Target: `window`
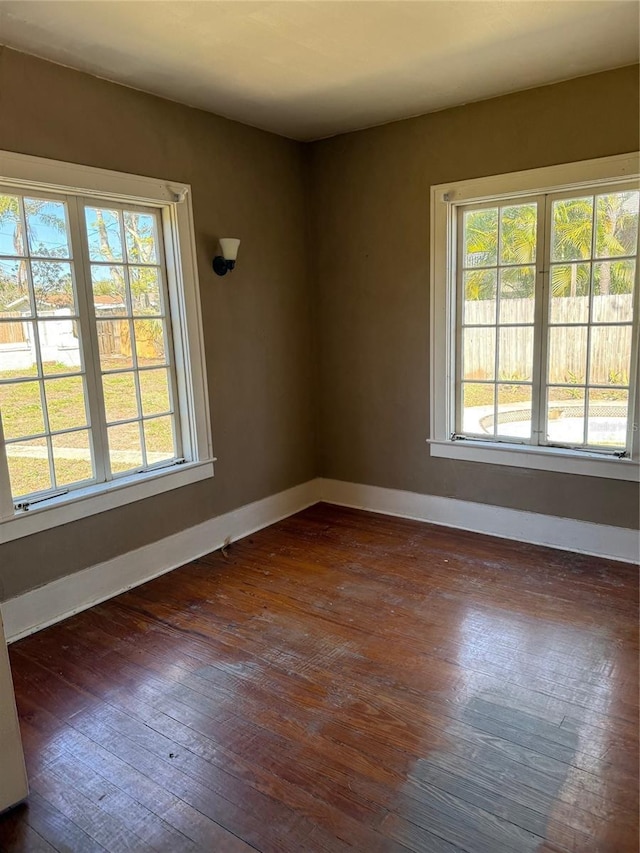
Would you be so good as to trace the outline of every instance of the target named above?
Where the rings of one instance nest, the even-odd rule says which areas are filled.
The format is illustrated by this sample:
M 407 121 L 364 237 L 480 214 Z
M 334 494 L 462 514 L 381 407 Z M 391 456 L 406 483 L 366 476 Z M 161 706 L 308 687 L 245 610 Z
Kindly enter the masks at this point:
M 212 475 L 212 468 L 190 208 L 185 198 L 189 187 L 160 186 L 157 181 L 12 155 L 0 155 L 0 485 L 3 538 L 11 538 Z M 30 180 L 31 175 L 51 180 Z
M 614 158 L 433 188 L 432 201 L 432 451 L 433 455 L 632 479 L 638 479 L 637 415 L 636 406 L 638 327 L 638 215 L 640 195 L 637 178 L 628 176 L 637 170 L 637 158 Z

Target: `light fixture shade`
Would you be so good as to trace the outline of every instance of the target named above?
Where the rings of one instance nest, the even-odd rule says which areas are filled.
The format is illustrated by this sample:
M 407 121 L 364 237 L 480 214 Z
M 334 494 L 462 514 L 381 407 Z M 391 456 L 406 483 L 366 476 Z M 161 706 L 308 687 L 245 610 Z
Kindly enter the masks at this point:
M 220 238 L 219 241 L 222 255 L 226 261 L 234 261 L 237 259 L 237 255 L 240 242 L 240 239 L 234 238 Z

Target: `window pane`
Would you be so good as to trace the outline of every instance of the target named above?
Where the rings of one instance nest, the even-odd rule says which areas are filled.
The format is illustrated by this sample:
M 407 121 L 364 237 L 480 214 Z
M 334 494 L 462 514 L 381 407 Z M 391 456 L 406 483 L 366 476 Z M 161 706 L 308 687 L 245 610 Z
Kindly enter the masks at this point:
M 91 273 L 95 313 L 97 317 L 108 316 L 121 316 L 127 314 L 126 288 L 125 281 L 124 266 L 91 265 Z
M 113 426 L 108 428 L 108 436 L 111 470 L 115 473 L 123 472 L 142 467 L 143 462 L 140 435 L 140 422 Z
M 40 388 L 40 382 L 30 382 L 0 384 L 0 407 L 5 439 L 17 438 L 41 434 L 45 431 Z
M 596 256 L 600 258 L 605 257 L 619 257 L 636 253 L 638 230 L 638 200 L 640 194 L 636 191 L 625 191 L 598 196 L 596 204 Z
M 85 207 L 85 218 L 90 260 L 109 262 L 123 260 L 123 252 L 120 219 L 118 211 L 94 207 Z
M 153 214 L 124 211 L 124 224 L 125 230 L 128 262 L 136 264 L 156 264 L 159 255 L 157 248 L 156 218 Z
M 171 410 L 169 391 L 168 371 L 164 369 L 158 370 L 145 370 L 140 372 L 139 376 L 142 405 L 144 415 L 162 414 Z
M 124 211 L 106 201 L 83 205 L 83 218 L 90 263 L 88 267 L 95 317 L 97 341 L 92 326 L 80 328 L 78 287 L 85 287 L 83 267 L 75 268 L 72 259 L 82 253 L 82 245 L 72 247 L 66 200 L 27 197 L 17 194 L 0 194 L 0 404 L 8 446 L 13 447 L 12 476 L 15 490 L 25 494 L 96 479 L 86 381 L 81 343 L 98 346 L 108 443 L 107 453 L 115 473 L 134 471 L 147 465 L 147 443 L 152 464 L 174 458 L 176 451 L 176 414 L 172 412 L 168 306 L 165 302 L 159 212 L 152 208 Z M 145 375 L 139 380 L 138 367 Z
M 560 444 L 582 445 L 584 441 L 585 388 L 548 388 L 547 441 Z
M 42 438 L 23 442 L 11 443 L 6 446 L 7 459 L 12 493 L 14 500 L 19 497 L 40 491 L 45 491 L 52 488 L 49 463 L 49 452 L 46 439 Z
M 464 267 L 491 266 L 497 264 L 498 233 L 498 208 L 490 208 L 465 212 L 463 220 L 464 262 Z
M 548 377 L 547 381 L 551 383 L 580 385 L 586 382 L 587 343 L 588 331 L 587 326 L 575 326 L 573 327 L 554 327 L 549 330 Z
M 627 435 L 628 391 L 590 389 L 589 393 L 588 408 L 588 444 L 596 446 L 613 447 L 622 447 L 626 445 Z
M 496 316 L 497 270 L 472 270 L 463 273 L 464 291 L 464 315 L 463 322 L 468 325 L 491 325 L 496 323 Z
M 94 473 L 89 442 L 89 433 L 85 430 L 52 436 L 52 441 L 56 486 L 63 486 L 94 478 Z
M 553 201 L 552 210 L 552 261 L 563 261 L 578 260 L 591 257 L 592 243 L 593 197 L 585 197 Z
M 159 270 L 149 267 L 131 267 L 129 271 L 131 292 L 132 310 L 133 315 L 159 315 L 163 314 L 160 286 Z
M 35 335 L 35 327 L 33 322 L 6 322 L 0 321 L 0 344 L 4 345 L 0 357 L 0 379 L 14 379 L 30 377 L 37 377 L 38 369 L 34 343 Z
M 0 345 L 3 349 L 0 353 L 0 379 L 18 378 L 37 375 L 37 368 L 35 364 L 35 358 L 30 351 L 30 342 L 33 338 L 33 324 L 16 321 L 0 321 Z
M 633 294 L 635 274 L 635 261 L 631 260 L 613 262 L 594 263 L 594 273 L 593 322 L 627 322 L 632 320 L 633 308 Z
M 80 376 L 74 376 L 58 379 L 46 380 L 45 385 L 45 390 L 50 429 L 55 431 L 83 426 L 87 425 L 87 416 L 85 404 L 84 378 Z
M 114 319 L 113 320 L 97 321 L 96 325 L 101 366 L 103 371 L 131 368 L 133 364 L 131 342 L 130 321 Z
M 551 265 L 551 286 L 550 323 L 584 323 L 589 321 L 589 301 L 591 265 L 582 263 L 561 265 Z
M 526 264 L 535 261 L 536 253 L 537 218 L 537 203 L 523 204 L 506 207 L 501 210 L 500 263 L 508 264 Z
M 73 319 L 65 319 L 64 315 L 60 315 L 60 319 L 50 320 L 40 320 L 37 325 L 42 363 L 43 374 L 47 375 L 63 373 L 77 373 L 81 371 L 81 361 L 80 342 L 78 336 L 78 321 Z
M 484 435 L 494 435 L 494 416 L 495 386 L 491 384 L 481 384 L 463 383 L 463 396 L 462 431 L 466 433 Z
M 515 324 L 532 323 L 534 319 L 535 293 L 535 267 L 509 267 L 500 271 L 500 323 Z
M 33 261 L 31 266 L 36 305 L 36 309 L 41 316 L 62 313 L 77 314 L 71 269 L 71 265 L 65 262 Z
M 484 328 L 464 328 L 463 333 L 463 379 L 481 379 L 486 380 L 494 378 L 495 370 L 495 357 L 496 335 L 495 328 L 488 327 Z
M 63 258 L 71 258 L 69 246 L 66 205 L 62 202 L 40 199 L 24 198 L 24 206 L 30 255 L 38 257 Z
M 632 326 L 594 326 L 591 330 L 590 361 L 590 384 L 629 386 L 630 375 Z
M 533 364 L 533 327 L 502 327 L 499 331 L 499 378 L 518 382 L 530 380 L 532 376 Z
M 148 366 L 166 364 L 163 320 L 134 320 L 137 359 L 140 366 Z
M 33 315 L 29 295 L 27 265 L 25 261 L 11 260 L 0 260 L 0 317 L 20 317 Z
M 126 373 L 103 374 L 102 380 L 106 415 L 107 422 L 111 423 L 117 421 L 130 419 L 139 417 L 139 413 L 134 374 L 129 372 Z
M 498 388 L 498 414 L 496 431 L 499 436 L 510 436 L 525 439 L 530 439 L 531 435 L 532 400 L 532 385 L 500 384 Z
M 173 421 L 173 417 L 165 417 L 144 421 L 144 429 L 147 459 L 148 464 L 152 465 L 165 460 L 175 458 L 175 445 Z
M 0 194 L 0 255 L 26 256 L 26 249 L 20 212 L 20 202 L 18 196 Z

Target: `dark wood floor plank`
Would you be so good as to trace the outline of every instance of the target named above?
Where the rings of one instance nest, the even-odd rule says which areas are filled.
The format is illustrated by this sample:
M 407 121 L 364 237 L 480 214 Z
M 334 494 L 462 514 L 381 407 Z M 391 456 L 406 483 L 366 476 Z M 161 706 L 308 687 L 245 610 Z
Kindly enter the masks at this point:
M 67 780 L 65 774 L 57 772 L 49 766 L 30 780 L 30 787 L 38 793 L 54 808 L 60 811 L 70 820 L 100 845 L 108 849 L 124 853 L 131 851 L 152 851 L 154 848 L 135 833 L 129 824 L 129 815 L 114 816 L 108 813 L 90 798 L 71 780 Z
M 298 839 L 312 833 L 318 849 L 340 850 L 339 840 L 323 841 L 322 829 L 302 815 L 326 822 L 340 835 L 350 838 L 360 832 L 366 845 L 375 848 L 375 837 L 369 838 L 369 830 L 354 821 L 345 821 L 335 809 L 324 806 L 316 791 L 313 796 L 306 795 L 303 789 L 276 779 L 269 781 L 273 774 L 261 772 L 254 788 L 247 779 L 232 775 L 239 767 L 233 756 L 213 755 L 213 744 L 208 745 L 213 762 L 206 766 L 204 757 L 184 748 L 183 742 L 168 739 L 153 728 L 118 710 L 105 702 L 91 714 L 73 714 L 70 720 L 75 728 L 74 735 L 79 731 L 127 760 L 144 756 L 145 762 L 133 765 L 154 779 L 173 770 L 180 778 L 189 777 L 195 790 L 202 786 L 215 795 L 214 806 L 220 811 L 211 812 L 211 797 L 206 797 L 207 813 L 216 820 L 237 828 L 245 825 L 250 830 L 265 825 L 254 820 L 255 816 L 274 819 L 281 831 L 291 824 L 295 829 L 294 850 L 299 843 Z M 48 766 L 59 757 L 61 750 L 68 751 L 70 734 L 66 731 L 63 738 L 51 743 L 46 755 Z M 184 796 L 184 789 L 165 779 L 164 784 L 180 796 Z M 238 808 L 249 809 L 251 814 L 233 822 Z M 244 760 L 243 777 L 250 771 L 250 762 Z M 31 661 L 31 667 L 21 667 L 30 671 L 42 668 Z M 276 790 L 279 800 L 271 800 L 268 795 Z M 283 842 L 277 841 L 272 849 L 282 849 Z M 60 677 L 49 671 L 48 677 L 53 680 Z M 194 806 L 199 809 L 203 801 L 196 799 Z M 137 708 L 141 704 L 136 700 L 129 709 Z M 292 810 L 289 806 L 298 806 L 298 812 Z M 69 661 L 65 659 L 65 666 L 69 668 Z M 269 828 L 260 830 L 264 835 Z M 142 746 L 142 752 L 135 749 Z
M 547 726 L 544 721 L 530 715 L 519 715 L 515 722 L 524 728 L 514 727 L 493 703 L 477 700 L 474 709 L 465 708 L 465 721 L 484 732 L 503 737 L 551 757 L 575 763 L 579 767 L 590 772 L 597 772 L 606 753 L 615 758 L 619 774 L 625 767 L 628 774 L 635 774 L 638 766 L 637 753 L 629 752 L 629 744 L 620 737 L 614 742 L 609 732 L 606 744 L 599 744 L 596 729 L 586 744 L 582 743 L 580 753 L 573 754 L 572 744 L 575 740 L 575 734 L 564 725 Z M 156 627 L 151 638 L 142 626 L 137 630 L 129 627 L 129 635 L 122 636 L 117 629 L 120 623 L 114 607 L 110 607 L 110 618 L 99 612 L 92 612 L 91 629 L 97 625 L 107 632 L 113 631 L 111 645 L 135 659 L 154 653 L 162 661 L 167 650 L 172 649 L 172 657 L 177 667 L 191 669 L 212 663 L 211 646 L 196 647 L 191 643 L 188 655 L 184 653 L 179 636 L 167 626 Z M 129 618 L 129 610 L 123 615 L 118 616 L 120 620 Z M 407 678 L 403 678 L 403 686 L 407 690 Z M 583 733 L 588 726 L 582 724 Z
M 555 687 L 547 685 L 547 689 L 532 690 L 530 685 L 531 679 L 527 674 L 522 675 L 502 672 L 494 669 L 485 674 L 500 677 L 503 682 L 503 691 L 508 689 L 510 704 L 517 701 L 530 712 L 559 723 L 566 718 L 584 720 L 585 710 L 580 701 L 586 701 L 584 691 L 580 691 L 577 696 L 562 685 Z M 227 616 L 241 631 L 246 612 L 252 612 L 255 603 L 246 594 L 246 583 L 243 576 L 242 588 L 235 589 L 232 603 L 228 594 L 225 601 L 216 601 L 217 612 L 222 616 Z M 392 619 L 386 629 L 387 642 L 385 648 L 389 648 L 389 637 L 400 642 L 409 653 L 415 649 L 419 655 L 427 646 L 431 654 L 431 640 L 425 633 L 425 626 L 421 626 L 417 634 L 409 635 L 406 628 L 397 633 L 395 625 L 407 621 Z M 331 600 L 330 625 L 326 624 L 327 612 L 318 613 L 318 608 L 298 606 L 292 615 L 294 619 L 304 617 L 307 623 L 318 621 L 316 632 L 323 635 L 327 631 L 338 632 L 343 623 L 335 621 L 336 603 Z M 588 714 L 590 724 L 597 725 L 599 721 L 607 728 L 609 718 L 613 713 L 607 715 L 599 714 L 597 690 L 589 701 Z M 194 603 L 179 616 L 191 631 L 200 627 L 199 611 L 202 607 Z M 271 622 L 263 614 L 261 627 L 266 631 L 278 649 L 278 633 L 280 626 Z M 621 717 L 626 717 L 630 732 L 637 714 L 637 697 L 629 707 L 622 710 Z M 129 594 L 132 601 L 149 599 L 150 593 L 144 587 Z M 270 593 L 267 589 L 261 596 L 262 610 L 272 605 L 269 599 Z M 581 651 L 585 638 L 577 635 L 573 640 L 573 660 L 576 661 L 576 642 L 580 643 Z M 225 574 L 221 577 L 227 587 L 231 584 L 226 575 L 230 570 L 228 565 L 222 565 Z M 281 608 L 288 602 L 290 610 L 293 602 L 287 600 L 287 596 L 280 594 L 279 599 Z M 363 605 L 359 600 L 355 606 L 350 606 L 348 612 L 357 613 Z M 466 671 L 474 670 L 473 662 L 465 660 Z M 368 632 L 370 643 L 380 642 L 379 638 Z M 479 671 L 475 679 L 478 684 L 486 676 Z M 364 625 L 370 625 L 375 616 L 373 611 Z M 365 650 L 368 656 L 374 652 L 369 645 Z M 316 620 L 308 619 L 311 611 Z M 556 690 L 554 695 L 549 693 L 550 688 Z M 224 564 L 222 558 L 216 559 Z M 299 583 L 295 589 L 301 589 Z M 610 705 L 610 696 L 606 700 Z M 351 622 L 356 621 L 350 617 Z
M 72 727 L 64 725 L 47 711 L 31 704 L 29 712 L 31 721 L 44 717 L 49 717 L 59 732 L 58 738 L 51 741 L 46 757 L 51 765 L 62 758 L 68 761 L 73 760 L 72 770 L 89 768 L 94 777 L 94 782 L 99 779 L 106 785 L 126 793 L 133 800 L 149 810 L 192 842 L 196 849 L 210 844 L 229 853 L 248 853 L 253 849 L 168 791 L 156 781 L 139 772 L 116 755 L 107 751 Z M 189 849 L 189 845 L 172 836 L 170 849 Z M 22 721 L 23 736 L 29 744 L 28 736 L 31 724 Z
M 24 810 L 20 810 L 21 819 L 44 839 L 59 853 L 75 853 L 81 851 L 88 853 L 104 853 L 106 848 L 101 845 L 85 832 L 62 811 L 51 804 L 40 795 L 32 785 L 27 806 Z M 0 821 L 0 849 L 5 849 L 1 846 L 5 842 L 4 827 Z
M 26 806 L 15 809 L 11 814 L 0 816 L 3 822 L 3 837 L 1 850 L 5 853 L 22 853 L 27 850 L 31 853 L 55 853 L 55 848 L 30 826 L 26 819 Z
M 544 791 L 550 785 L 549 775 L 553 779 L 557 777 L 565 778 L 566 772 L 566 764 L 554 758 L 539 754 L 532 749 L 520 747 L 516 744 L 497 736 L 492 736 L 475 732 L 467 726 L 463 726 L 451 721 L 448 726 L 449 736 L 454 737 L 457 744 L 468 744 L 462 753 L 467 760 L 472 760 L 479 747 L 483 752 L 491 751 L 494 755 L 493 761 L 507 759 L 508 763 L 502 773 L 506 773 L 513 765 L 513 761 L 525 766 L 519 768 L 517 763 L 511 773 L 517 777 L 526 772 L 527 784 L 536 786 Z M 86 629 L 91 639 L 90 647 L 99 651 L 98 632 L 94 625 L 91 630 Z M 260 719 L 262 712 L 262 705 L 266 704 L 267 696 L 261 696 L 252 713 L 252 717 Z M 591 780 L 583 774 L 579 780 L 583 791 L 591 790 L 593 795 L 593 785 L 589 788 Z M 244 736 L 254 739 L 261 731 L 255 727 L 244 731 Z M 131 709 L 133 713 L 139 713 L 144 706 L 137 697 Z M 278 730 L 277 722 L 285 720 L 284 716 L 277 715 L 270 729 L 272 734 Z M 358 790 L 358 774 L 354 772 L 353 762 L 351 762 L 353 789 Z M 295 737 L 295 732 L 283 725 L 279 729 L 286 735 Z M 122 671 L 122 662 L 110 665 L 114 673 Z M 219 723 L 214 731 L 219 744 L 222 733 Z M 184 719 L 180 709 L 174 707 L 170 713 Z M 325 756 L 324 763 L 325 773 L 329 773 L 329 763 Z M 367 795 L 372 799 L 376 800 L 376 794 L 368 790 Z M 576 791 L 568 790 L 566 796 L 573 796 Z M 110 647 L 103 638 L 103 650 Z M 72 644 L 75 638 L 69 636 L 67 643 Z M 205 691 L 210 687 L 206 683 L 201 689 Z M 185 690 L 185 682 L 181 681 L 181 690 Z M 148 654 L 145 659 L 148 665 L 150 661 Z M 247 699 L 243 696 L 243 704 L 247 704 Z M 312 735 L 306 737 L 307 742 L 312 739 Z M 208 729 L 204 731 L 207 736 L 211 733 Z M 393 780 L 386 781 L 398 781 L 398 776 Z M 334 776 L 332 783 L 337 784 Z M 172 736 L 179 737 L 172 731 Z M 487 761 L 487 754 L 482 760 Z M 68 659 L 64 664 L 68 666 Z
M 0 850 L 149 850 L 284 853 L 342 853 L 349 849 L 378 853 L 534 853 L 636 853 L 638 830 L 638 578 L 632 566 L 319 504 L 228 547 L 23 640 L 10 649 L 31 788 L 29 807 L 0 818 Z
M 489 744 L 493 749 L 501 751 L 507 759 L 522 763 L 530 770 L 530 784 L 537 784 L 543 791 L 548 783 L 545 776 L 566 776 L 565 763 L 503 738 L 484 734 L 479 737 L 469 726 L 458 724 L 452 721 L 448 727 L 449 735 L 455 738 L 458 743 L 468 742 L 467 755 L 479 745 L 484 748 Z M 592 795 L 597 796 L 598 780 L 581 773 L 578 779 L 581 791 L 589 791 Z M 220 685 L 198 682 L 196 693 L 201 691 L 206 695 L 209 690 L 211 697 L 220 689 Z M 252 714 L 259 716 L 263 705 L 265 705 L 269 695 L 261 695 Z M 194 680 L 190 678 L 188 672 L 183 673 L 181 684 L 183 688 L 194 686 Z M 153 670 L 154 663 L 148 655 L 145 662 Z M 567 790 L 567 797 L 575 797 L 575 791 Z M 250 701 L 250 697 L 243 696 L 243 705 Z M 234 694 L 242 695 L 237 685 Z M 535 733 L 540 734 L 539 730 L 534 729 Z M 95 629 L 93 635 L 95 641 L 96 635 Z M 362 728 L 363 722 L 357 727 Z M 511 712 L 509 718 L 515 715 Z M 632 790 L 629 796 L 633 796 Z

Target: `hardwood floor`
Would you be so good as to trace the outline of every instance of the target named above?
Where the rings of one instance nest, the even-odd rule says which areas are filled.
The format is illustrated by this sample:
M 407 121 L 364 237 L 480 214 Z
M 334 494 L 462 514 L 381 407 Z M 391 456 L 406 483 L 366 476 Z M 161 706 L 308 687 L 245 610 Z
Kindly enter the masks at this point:
M 633 566 L 320 504 L 235 544 L 14 644 L 10 652 L 32 792 L 28 804 L 0 818 L 1 851 L 219 851 L 223 853 L 356 850 L 365 853 L 534 853 L 636 853 L 638 846 L 638 582 Z

